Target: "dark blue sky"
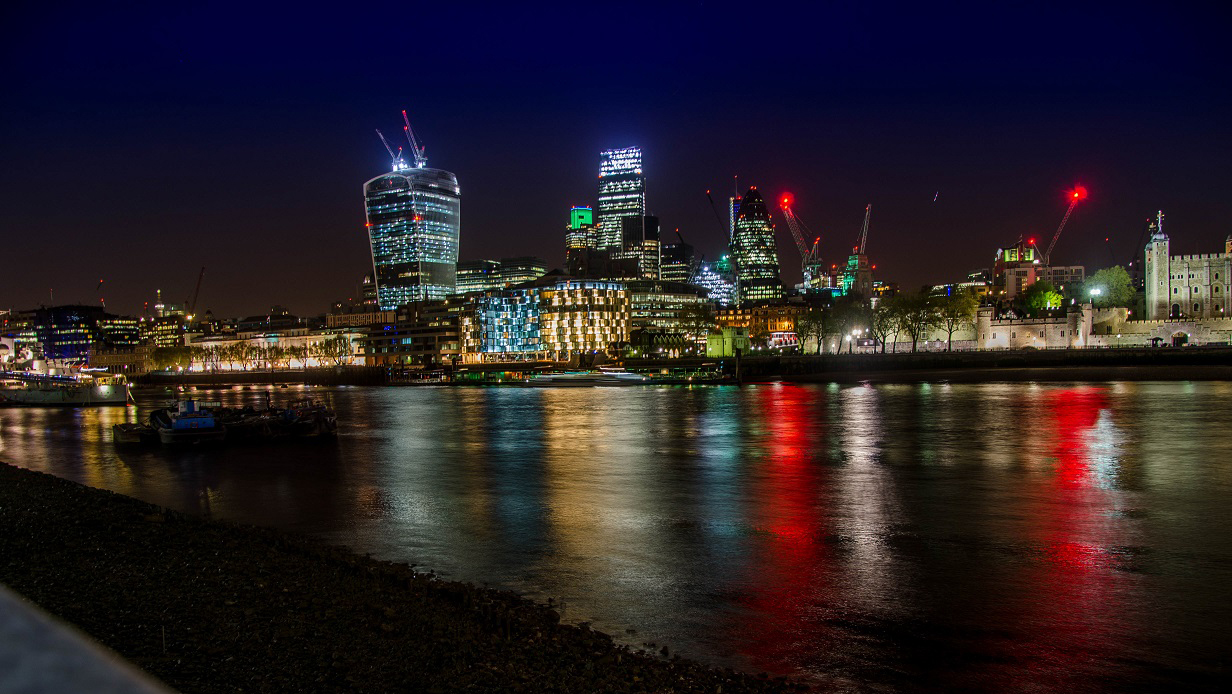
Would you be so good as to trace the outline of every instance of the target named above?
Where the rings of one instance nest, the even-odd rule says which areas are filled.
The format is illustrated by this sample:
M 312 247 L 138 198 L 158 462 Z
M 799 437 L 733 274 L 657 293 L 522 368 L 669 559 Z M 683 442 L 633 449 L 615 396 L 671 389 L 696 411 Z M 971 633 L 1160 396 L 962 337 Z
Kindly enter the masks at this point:
M 116 11 L 97 4 L 30 4 L 4 10 L 0 226 L 7 259 L 0 277 L 0 306 L 22 309 L 50 300 L 96 302 L 99 278 L 110 310 L 135 314 L 158 287 L 173 301 L 190 295 L 200 266 L 208 266 L 200 304 L 224 315 L 258 313 L 278 302 L 305 316 L 349 295 L 371 263 L 363 225 L 362 182 L 386 170 L 387 157 L 372 129 L 398 134 L 400 109 L 407 108 L 432 165 L 456 172 L 462 187 L 462 258 L 534 254 L 560 264 L 568 207 L 594 202 L 599 150 L 631 145 L 644 147 L 650 210 L 713 259 L 726 242 L 704 196 L 707 187 L 727 195 L 734 175 L 772 197 L 790 189 L 800 217 L 822 237 L 823 257 L 838 260 L 855 240 L 866 202 L 874 204 L 869 249 L 881 277 L 909 286 L 955 279 L 989 264 L 996 248 L 1027 234 L 1049 239 L 1065 209 L 1064 191 L 1078 181 L 1091 189 L 1054 252 L 1054 261 L 1100 267 L 1132 257 L 1146 217 L 1163 207 L 1175 248 L 1188 252 L 1219 252 L 1232 228 L 1232 101 L 1226 21 L 1216 5 L 992 3 L 957 8 L 944 3 L 803 5 L 693 2 L 540 7 L 533 4 L 353 3 L 354 10 L 316 11 L 303 6 L 155 4 Z M 798 257 L 780 220 L 780 256 L 788 282 L 798 280 Z

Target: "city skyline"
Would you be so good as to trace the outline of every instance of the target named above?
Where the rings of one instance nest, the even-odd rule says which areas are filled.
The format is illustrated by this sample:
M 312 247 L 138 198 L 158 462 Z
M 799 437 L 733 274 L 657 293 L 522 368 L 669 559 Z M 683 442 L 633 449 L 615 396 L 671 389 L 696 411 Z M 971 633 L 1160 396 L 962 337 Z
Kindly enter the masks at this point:
M 221 315 L 249 315 L 278 303 L 309 316 L 350 295 L 371 261 L 354 184 L 381 173 L 386 156 L 371 130 L 405 107 L 439 165 L 457 174 L 467 193 L 459 259 L 534 255 L 563 266 L 562 228 L 573 205 L 595 206 L 595 154 L 610 148 L 639 147 L 647 174 L 647 213 L 659 217 L 665 238 L 680 234 L 711 262 L 726 250 L 726 231 L 704 195 L 711 188 L 720 207 L 736 186 L 758 185 L 768 195 L 793 192 L 799 217 L 822 236 L 822 257 L 841 259 L 856 238 L 865 204 L 876 206 L 867 249 L 880 277 L 908 286 L 949 281 L 990 265 L 994 252 L 1022 235 L 1050 236 L 1065 209 L 1064 192 L 1078 182 L 1091 189 L 1056 249 L 1054 262 L 1096 268 L 1141 258 L 1140 235 L 1157 208 L 1166 210 L 1174 253 L 1221 249 L 1232 205 L 1222 193 L 1232 182 L 1218 154 L 1226 150 L 1229 95 L 1218 76 L 1227 56 L 1213 36 L 1217 22 L 1199 9 L 1158 11 L 1132 4 L 1110 14 L 1080 8 L 994 9 L 974 18 L 944 12 L 904 13 L 869 30 L 873 10 L 796 10 L 788 26 L 768 12 L 760 28 L 782 37 L 754 60 L 727 55 L 715 37 L 731 17 L 721 5 L 648 11 L 634 44 L 668 48 L 621 65 L 583 59 L 564 65 L 555 53 L 507 38 L 502 20 L 544 38 L 568 24 L 611 30 L 598 10 L 530 20 L 505 15 L 469 25 L 475 38 L 445 35 L 424 40 L 459 56 L 458 80 L 426 75 L 418 83 L 380 65 L 387 49 L 369 46 L 367 19 L 344 17 L 333 23 L 256 12 L 249 27 L 235 28 L 226 12 L 101 13 L 69 4 L 64 9 L 11 11 L 26 31 L 3 50 L 13 99 L 2 120 L 14 138 L 5 145 L 0 223 L 11 240 L 66 249 L 51 261 L 9 268 L 0 283 L 3 308 L 26 309 L 40 304 L 107 301 L 108 311 L 132 315 L 161 288 L 174 302 L 191 295 L 199 267 L 207 266 L 200 307 Z M 578 100 L 576 91 L 556 87 L 601 77 L 609 85 L 642 73 L 626 98 Z M 335 48 L 290 59 L 296 33 L 338 36 Z M 799 280 L 785 223 L 775 216 L 785 285 Z M 233 54 L 214 50 L 220 37 L 239 46 Z M 269 185 L 295 166 L 294 185 Z M 742 97 L 732 84 L 753 84 L 756 98 Z M 359 66 L 377 66 L 362 80 L 352 77 Z M 959 34 L 970 39 L 960 49 L 946 43 Z M 817 42 L 818 26 L 836 34 Z

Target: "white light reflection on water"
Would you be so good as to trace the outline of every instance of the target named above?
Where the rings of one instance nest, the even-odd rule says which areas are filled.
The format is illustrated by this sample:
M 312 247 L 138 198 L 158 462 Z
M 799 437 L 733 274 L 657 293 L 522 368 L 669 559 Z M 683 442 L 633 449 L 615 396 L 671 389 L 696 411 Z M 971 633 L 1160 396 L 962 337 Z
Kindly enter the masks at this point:
M 635 646 L 649 640 L 712 662 L 806 677 L 842 689 L 1011 689 L 1028 680 L 1036 690 L 1206 688 L 1232 659 L 1225 632 L 1232 615 L 1225 593 L 1232 569 L 1232 386 L 1223 383 L 963 384 L 595 389 L 364 388 L 312 389 L 337 407 L 343 425 L 337 444 L 205 451 L 118 451 L 110 442 L 110 424 L 144 417 L 157 398 L 145 396 L 139 408 L 0 411 L 0 459 L 183 510 L 308 532 L 380 557 L 416 563 L 453 578 L 504 586 L 541 599 L 565 599 L 567 619 L 588 621 Z M 223 391 L 227 404 L 264 402 L 257 391 Z

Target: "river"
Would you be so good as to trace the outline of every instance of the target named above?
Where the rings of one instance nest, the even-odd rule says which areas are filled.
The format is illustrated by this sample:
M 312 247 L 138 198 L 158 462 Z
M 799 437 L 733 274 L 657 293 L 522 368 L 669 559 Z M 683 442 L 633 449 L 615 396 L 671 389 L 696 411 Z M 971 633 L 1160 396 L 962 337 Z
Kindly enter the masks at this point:
M 199 450 L 116 449 L 109 426 L 143 418 L 169 395 L 150 390 L 131 408 L 0 410 L 0 459 L 187 512 L 307 533 L 379 558 L 408 562 L 447 578 L 510 589 L 534 599 L 563 601 L 565 620 L 588 623 L 637 648 L 647 644 L 717 665 L 789 675 L 839 691 L 1031 691 L 1217 689 L 1227 684 L 1232 651 L 1232 382 L 1107 382 L 1062 384 L 758 385 L 740 387 L 520 388 L 425 387 L 309 389 L 339 411 L 337 442 Z M 197 393 L 228 404 L 264 403 L 264 391 L 238 389 Z M 305 394 L 293 388 L 272 390 L 276 402 Z

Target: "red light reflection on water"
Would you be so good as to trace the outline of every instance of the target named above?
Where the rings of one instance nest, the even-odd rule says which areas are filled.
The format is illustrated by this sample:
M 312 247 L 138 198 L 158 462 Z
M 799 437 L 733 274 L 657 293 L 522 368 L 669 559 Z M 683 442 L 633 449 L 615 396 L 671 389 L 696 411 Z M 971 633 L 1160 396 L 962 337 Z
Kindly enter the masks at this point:
M 820 390 L 804 387 L 781 385 L 758 389 L 756 426 L 760 426 L 760 454 L 749 458 L 748 521 L 757 531 L 752 540 L 749 575 L 744 577 L 748 597 L 743 602 L 751 611 L 732 628 L 741 632 L 742 653 L 752 669 L 780 672 L 799 648 L 799 641 L 812 638 L 810 616 L 818 591 L 826 591 L 831 563 L 826 555 L 822 514 L 823 467 L 813 454 L 813 446 L 822 439 L 818 414 L 825 396 Z
M 1091 663 L 1106 660 L 1119 649 L 1121 616 L 1116 586 L 1121 578 L 1110 564 L 1107 549 L 1116 530 L 1108 515 L 1111 493 L 1096 483 L 1091 456 L 1092 434 L 1109 402 L 1103 388 L 1081 387 L 1047 392 L 1041 400 L 1049 426 L 1048 456 L 1056 463 L 1051 483 L 1041 489 L 1043 496 L 1035 511 L 1030 533 L 1044 554 L 1029 599 L 1024 601 L 1023 626 L 1029 630 L 1031 657 L 1039 663 L 1035 673 L 1041 686 L 1065 688 L 1077 684 L 1069 679 L 1074 673 L 1088 671 Z

